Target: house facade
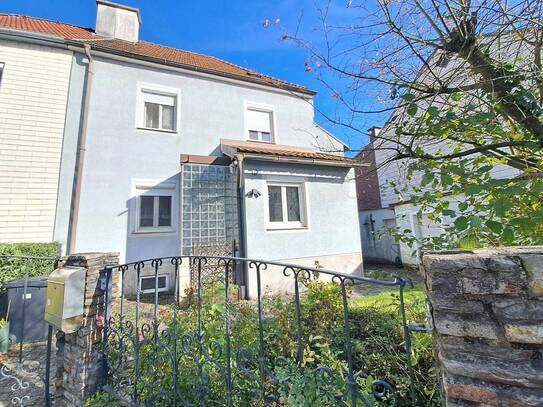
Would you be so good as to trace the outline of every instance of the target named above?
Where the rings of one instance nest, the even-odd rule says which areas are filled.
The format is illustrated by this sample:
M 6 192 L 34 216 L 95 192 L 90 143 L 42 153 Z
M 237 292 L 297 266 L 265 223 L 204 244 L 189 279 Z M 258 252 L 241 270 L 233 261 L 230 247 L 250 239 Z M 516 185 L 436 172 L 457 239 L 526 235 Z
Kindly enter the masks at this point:
M 331 151 L 343 151 L 344 144 L 314 124 L 313 92 L 301 86 L 288 83 L 209 57 L 145 42 L 139 39 L 140 14 L 137 9 L 99 0 L 96 30 L 16 16 L 6 18 L 1 31 L 12 32 L 14 27 L 33 38 L 37 26 L 65 47 L 69 76 L 62 135 L 62 151 L 57 168 L 57 199 L 51 240 L 59 241 L 66 252 L 119 251 L 123 261 L 192 253 L 193 244 L 204 241 L 232 241 L 238 256 L 322 266 L 347 273 L 361 272 L 360 234 L 357 226 L 356 191 L 353 168 L 357 163 Z M 272 277 L 267 285 L 280 289 L 282 285 Z M 3 241 L 14 241 L 8 233 Z M 248 281 L 246 295 L 251 295 Z M 165 286 L 173 283 L 164 278 Z

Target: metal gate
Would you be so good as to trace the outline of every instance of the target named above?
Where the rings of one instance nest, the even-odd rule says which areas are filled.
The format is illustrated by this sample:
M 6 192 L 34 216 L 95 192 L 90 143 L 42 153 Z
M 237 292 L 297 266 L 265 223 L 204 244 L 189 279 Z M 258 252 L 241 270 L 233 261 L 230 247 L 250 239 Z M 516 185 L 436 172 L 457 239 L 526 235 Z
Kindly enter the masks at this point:
M 120 278 L 119 297 L 107 301 L 104 350 L 105 362 L 103 389 L 128 404 L 138 406 L 238 406 L 283 405 L 298 387 L 301 377 L 313 386 L 311 391 L 323 399 L 323 405 L 362 406 L 387 405 L 417 405 L 411 357 L 411 331 L 407 323 L 404 292 L 411 282 L 399 277 L 389 281 L 379 280 L 297 265 L 230 257 L 194 256 L 149 259 L 103 270 L 110 288 L 114 278 Z M 355 287 L 364 285 L 385 286 L 397 292 L 401 340 L 392 350 L 404 355 L 403 384 L 408 383 L 401 404 L 395 402 L 397 382 L 383 377 L 374 377 L 363 367 L 364 350 L 354 348 L 358 328 L 352 321 L 349 291 Z M 320 308 L 307 315 L 312 301 L 305 296 L 312 284 L 335 293 L 329 300 L 337 306 L 339 317 L 333 327 L 325 328 L 335 331 L 333 349 L 319 349 L 319 336 L 327 333 L 316 334 Z M 245 267 L 250 300 L 237 302 L 231 293 L 237 288 L 233 283 L 232 272 L 238 267 Z M 216 280 L 211 292 L 202 280 L 203 269 L 210 263 L 222 268 L 222 282 L 218 289 Z M 193 272 L 195 290 L 182 291 L 184 274 Z M 173 283 L 169 292 L 160 289 L 160 278 L 168 274 Z M 279 284 L 288 295 L 268 294 L 268 288 Z M 142 290 L 142 280 L 149 287 L 148 277 L 154 282 L 154 290 Z M 283 307 L 281 322 L 275 313 L 279 306 Z M 293 338 L 289 346 L 281 347 L 286 337 Z M 328 281 L 335 285 L 318 285 Z M 323 291 L 320 301 L 328 295 Z M 326 356 L 314 356 L 319 352 Z
M 35 406 L 47 406 L 51 405 L 52 393 L 50 374 L 52 366 L 51 357 L 51 351 L 54 340 L 52 327 L 41 321 L 31 320 L 34 316 L 43 318 L 43 308 L 46 304 L 37 298 L 41 294 L 36 291 L 47 289 L 43 284 L 36 286 L 34 276 L 46 276 L 57 267 L 59 259 L 50 257 L 14 256 L 1 255 L 0 260 L 0 272 L 5 279 L 10 275 L 18 274 L 22 271 L 23 278 L 18 281 L 0 285 L 0 293 L 4 301 L 0 309 L 0 318 L 2 322 L 0 328 L 0 405 Z M 10 291 L 9 296 L 6 292 L 6 287 Z

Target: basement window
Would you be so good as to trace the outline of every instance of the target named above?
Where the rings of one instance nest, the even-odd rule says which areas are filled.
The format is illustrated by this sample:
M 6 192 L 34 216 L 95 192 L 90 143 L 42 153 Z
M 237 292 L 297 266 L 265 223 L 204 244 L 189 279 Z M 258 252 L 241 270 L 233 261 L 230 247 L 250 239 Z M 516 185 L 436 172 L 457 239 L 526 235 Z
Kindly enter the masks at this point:
M 168 287 L 168 275 L 158 275 L 156 281 L 154 276 L 146 277 L 140 277 L 140 287 L 141 293 L 155 293 L 155 286 L 158 285 L 157 292 L 162 292 L 167 291 Z

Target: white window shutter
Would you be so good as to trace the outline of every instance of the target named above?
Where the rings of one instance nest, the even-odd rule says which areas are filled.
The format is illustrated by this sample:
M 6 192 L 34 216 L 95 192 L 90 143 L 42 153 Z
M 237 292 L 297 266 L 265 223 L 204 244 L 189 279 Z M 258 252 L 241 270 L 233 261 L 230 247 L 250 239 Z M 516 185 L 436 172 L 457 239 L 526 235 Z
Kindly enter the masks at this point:
M 258 110 L 248 109 L 247 114 L 247 125 L 249 130 L 257 131 L 267 133 L 271 133 L 271 112 L 269 112 Z
M 149 92 L 143 92 L 143 96 L 144 102 L 149 102 L 157 104 L 171 106 L 175 106 L 175 96 L 169 95 L 160 94 Z

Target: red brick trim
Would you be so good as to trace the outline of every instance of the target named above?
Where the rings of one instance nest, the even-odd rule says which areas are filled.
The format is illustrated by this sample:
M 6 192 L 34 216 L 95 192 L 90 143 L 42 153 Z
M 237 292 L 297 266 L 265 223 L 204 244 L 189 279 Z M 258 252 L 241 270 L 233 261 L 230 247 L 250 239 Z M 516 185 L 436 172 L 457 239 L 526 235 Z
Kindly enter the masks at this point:
M 229 157 L 217 156 L 190 155 L 186 154 L 181 154 L 180 161 L 181 165 L 187 163 L 195 164 L 214 165 L 219 165 L 226 166 L 231 164 L 231 160 Z

